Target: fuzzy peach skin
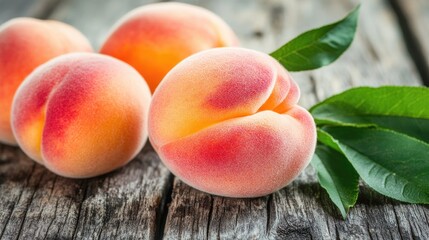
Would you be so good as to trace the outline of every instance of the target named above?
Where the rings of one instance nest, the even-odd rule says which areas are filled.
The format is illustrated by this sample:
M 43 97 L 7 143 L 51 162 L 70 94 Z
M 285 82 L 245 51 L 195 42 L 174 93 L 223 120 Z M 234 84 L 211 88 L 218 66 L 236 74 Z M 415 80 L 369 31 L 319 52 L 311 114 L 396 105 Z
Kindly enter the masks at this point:
M 202 50 L 216 47 L 231 46 L 238 46 L 238 39 L 228 25 L 221 19 L 213 13 L 203 8 L 182 3 L 160 3 L 145 5 L 130 12 L 120 19 L 113 29 L 101 48 L 100 52 L 120 59 L 128 63 L 138 70 L 148 83 L 152 93 L 166 74 L 178 63 L 182 60 L 191 55 Z
M 218 48 L 197 53 L 183 61 L 173 68 L 155 91 L 149 112 L 149 136 L 153 146 L 166 166 L 178 177 L 188 184 L 200 190 L 217 195 L 232 197 L 254 197 L 266 195 L 283 187 L 293 180 L 308 164 L 315 149 L 316 137 L 315 122 L 307 111 L 296 104 L 299 98 L 299 88 L 285 69 L 268 55 L 256 51 L 239 48 Z
M 59 175 L 74 178 L 82 178 L 100 175 L 111 171 L 127 163 L 137 154 L 147 140 L 147 114 L 151 98 L 150 91 L 147 85 L 137 71 L 127 64 L 111 57 L 93 53 L 73 53 L 58 57 L 40 66 L 28 76 L 19 88 L 13 100 L 12 113 L 12 128 L 19 145 L 27 155 L 50 170 Z
M 90 44 L 86 38 L 77 30 L 71 26 L 60 22 L 49 20 L 40 20 L 29 18 L 17 18 L 7 22 L 0 26 L 0 108 L 1 112 L 0 119 L 0 142 L 12 145 L 16 145 L 16 140 L 14 139 L 10 125 L 10 115 L 12 100 L 16 90 L 23 80 L 28 75 L 38 66 L 55 57 L 65 53 L 82 51 L 87 52 L 92 51 Z

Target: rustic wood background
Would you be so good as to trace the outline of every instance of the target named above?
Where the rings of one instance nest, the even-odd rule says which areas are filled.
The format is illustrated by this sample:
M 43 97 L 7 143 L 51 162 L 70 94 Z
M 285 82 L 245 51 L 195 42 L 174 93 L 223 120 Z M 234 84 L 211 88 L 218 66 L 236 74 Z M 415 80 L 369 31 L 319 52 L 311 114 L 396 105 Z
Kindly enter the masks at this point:
M 315 172 L 310 166 L 293 183 L 279 191 L 268 196 L 254 199 L 233 199 L 214 196 L 192 189 L 170 174 L 148 143 L 137 158 L 121 169 L 100 177 L 84 180 L 73 180 L 56 176 L 32 161 L 18 149 L 0 144 L 0 239 L 192 239 L 429 239 L 429 206 L 406 204 L 383 197 L 362 184 L 360 197 L 346 220 L 342 219 L 325 192 L 318 184 Z M 348 52 L 331 66 L 314 71 L 293 74 L 302 89 L 301 104 L 306 107 L 351 87 L 365 85 L 420 85 L 429 83 L 429 0 L 363 0 L 357 37 Z M 269 53 L 301 32 L 339 19 L 355 6 L 358 1 L 344 0 L 221 0 L 190 0 L 186 2 L 202 6 L 215 12 L 228 22 L 240 37 L 243 46 Z M 57 19 L 73 25 L 84 33 L 97 49 L 116 20 L 131 9 L 155 1 L 145 0 L 39 0 L 0 0 L 0 24 L 16 16 L 28 16 L 46 19 Z

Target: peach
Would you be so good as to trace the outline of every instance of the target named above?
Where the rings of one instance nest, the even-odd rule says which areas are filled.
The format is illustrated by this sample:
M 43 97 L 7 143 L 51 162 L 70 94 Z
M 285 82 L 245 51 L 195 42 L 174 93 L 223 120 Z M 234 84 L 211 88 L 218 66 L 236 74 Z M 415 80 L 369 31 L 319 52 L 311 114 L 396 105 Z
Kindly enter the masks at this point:
M 0 116 L 0 142 L 12 145 L 16 145 L 16 140 L 14 139 L 10 125 L 10 115 L 12 100 L 16 90 L 23 80 L 28 75 L 38 66 L 55 57 L 65 53 L 81 51 L 92 51 L 90 44 L 86 38 L 79 32 L 71 26 L 60 22 L 49 20 L 40 20 L 29 18 L 17 18 L 9 21 L 0 26 L 0 108 L 2 112 Z
M 111 57 L 93 53 L 71 53 L 55 58 L 40 66 L 27 77 L 18 89 L 13 101 L 12 110 L 12 130 L 19 145 L 27 155 L 50 170 L 59 175 L 74 178 L 82 178 L 100 175 L 113 170 L 127 163 L 137 154 L 147 140 L 147 114 L 151 98 L 150 91 L 147 85 L 137 71 L 127 64 Z
M 120 59 L 128 63 L 138 70 L 148 83 L 151 90 L 153 92 L 165 75 L 179 62 L 189 56 L 199 51 L 215 47 L 232 46 L 238 45 L 237 37 L 226 23 L 213 13 L 203 8 L 181 3 L 156 3 L 143 6 L 130 12 L 120 19 L 116 24 L 107 39 L 102 46 L 100 52 Z
M 179 178 L 194 188 L 217 195 L 232 197 L 254 197 L 266 195 L 283 187 L 293 180 L 308 164 L 314 152 L 316 140 L 316 133 L 314 120 L 308 112 L 297 104 L 300 95 L 298 87 L 286 70 L 275 60 L 267 55 L 256 51 L 239 48 L 220 48 L 203 51 L 187 58 L 172 69 L 163 80 L 153 95 L 149 113 L 149 138 L 164 164 Z

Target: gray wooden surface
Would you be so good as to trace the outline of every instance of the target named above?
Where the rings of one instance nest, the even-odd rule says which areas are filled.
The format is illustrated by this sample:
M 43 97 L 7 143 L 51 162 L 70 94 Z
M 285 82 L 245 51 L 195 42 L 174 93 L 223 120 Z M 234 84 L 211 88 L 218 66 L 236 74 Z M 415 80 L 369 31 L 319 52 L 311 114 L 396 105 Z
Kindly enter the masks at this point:
M 362 184 L 360 198 L 346 220 L 342 219 L 325 192 L 318 184 L 314 170 L 310 166 L 290 185 L 269 196 L 252 199 L 236 199 L 217 197 L 192 189 L 171 175 L 148 143 L 137 158 L 121 169 L 106 175 L 86 180 L 72 180 L 56 176 L 30 160 L 17 148 L 0 145 L 0 239 L 105 239 L 112 238 L 135 239 L 370 239 L 429 239 L 429 206 L 405 204 L 381 196 Z M 363 0 L 359 29 L 355 41 L 348 52 L 335 63 L 319 70 L 292 74 L 302 89 L 301 105 L 308 107 L 321 100 L 351 87 L 365 85 L 420 85 L 427 80 L 429 49 L 428 35 L 429 17 L 429 3 L 425 0 L 408 1 L 394 0 Z M 215 12 L 227 21 L 239 36 L 243 46 L 268 53 L 301 32 L 338 19 L 353 7 L 358 1 L 332 0 L 238 0 L 232 1 L 195 0 L 186 2 L 202 6 Z M 73 25 L 84 33 L 98 49 L 113 23 L 122 15 L 133 8 L 154 1 L 146 0 L 92 0 L 40 0 L 0 0 L 0 23 L 17 16 L 29 16 L 61 20 Z
M 393 6 L 398 15 L 401 20 L 401 24 L 403 24 L 404 32 L 409 45 L 409 49 L 416 60 L 416 65 L 422 76 L 423 82 L 427 85 L 429 85 L 429 43 L 428 39 L 429 35 L 429 1 L 425 0 L 416 0 L 410 1 L 392 0 Z

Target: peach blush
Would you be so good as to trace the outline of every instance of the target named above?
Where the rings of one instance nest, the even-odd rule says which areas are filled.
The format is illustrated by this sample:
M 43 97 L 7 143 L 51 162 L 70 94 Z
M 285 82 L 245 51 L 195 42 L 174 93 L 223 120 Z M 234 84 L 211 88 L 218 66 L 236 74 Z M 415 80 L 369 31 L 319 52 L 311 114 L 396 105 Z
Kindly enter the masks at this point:
M 16 145 L 10 125 L 10 116 L 12 100 L 17 89 L 26 76 L 30 74 L 36 67 L 57 56 L 71 52 L 90 52 L 92 49 L 88 41 L 78 30 L 67 24 L 51 20 L 39 20 L 31 18 L 16 18 L 5 23 L 0 26 L 0 106 L 2 113 L 0 116 L 0 142 L 12 145 Z
M 152 144 L 164 163 L 175 175 L 188 184 L 200 190 L 218 195 L 232 197 L 256 197 L 271 193 L 287 185 L 307 166 L 314 152 L 316 141 L 315 123 L 309 112 L 297 105 L 300 95 L 298 86 L 287 71 L 275 60 L 266 54 L 241 48 L 218 48 L 198 53 L 184 60 L 170 71 L 154 93 L 149 113 L 149 136 Z
M 193 54 L 203 50 L 216 47 L 231 46 L 237 46 L 238 42 L 237 38 L 229 26 L 220 18 L 213 13 L 203 8 L 182 3 L 168 2 L 170 3 L 159 3 L 146 5 L 139 8 L 135 9 L 124 16 L 118 21 L 102 46 L 100 52 L 120 59 L 128 63 L 138 70 L 148 83 L 152 93 L 166 74 L 180 61 Z
M 59 175 L 74 178 L 83 178 L 97 176 L 111 171 L 127 163 L 138 153 L 146 141 L 147 137 L 147 113 L 151 98 L 149 88 L 137 71 L 127 64 L 114 58 L 98 54 L 82 53 L 62 55 L 42 65 L 26 78 L 14 98 L 12 112 L 12 128 L 19 145 L 26 154 L 52 171 Z

